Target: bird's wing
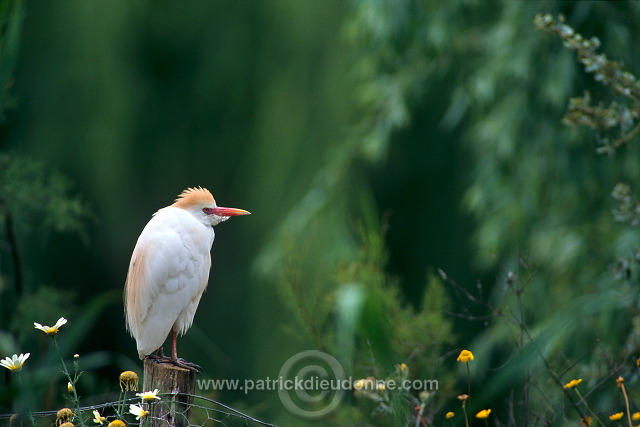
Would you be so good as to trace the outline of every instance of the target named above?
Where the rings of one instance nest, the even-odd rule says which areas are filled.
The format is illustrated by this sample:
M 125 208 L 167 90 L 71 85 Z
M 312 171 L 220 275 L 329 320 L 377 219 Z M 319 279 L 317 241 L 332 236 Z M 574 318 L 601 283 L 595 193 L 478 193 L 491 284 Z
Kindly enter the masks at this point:
M 201 229 L 191 229 L 194 224 L 189 222 L 191 216 L 180 218 L 181 214 L 172 209 L 167 212 L 160 211 L 147 225 L 138 239 L 131 261 L 126 285 L 125 302 L 128 328 L 136 340 L 138 349 L 141 356 L 150 354 L 161 346 L 182 312 L 192 306 L 194 300 L 198 301 L 206 287 L 210 265 L 210 246 L 199 244 L 197 236 Z M 189 325 L 194 317 L 190 316 Z M 194 314 L 196 307 L 191 307 Z M 183 330 L 185 325 L 179 325 Z

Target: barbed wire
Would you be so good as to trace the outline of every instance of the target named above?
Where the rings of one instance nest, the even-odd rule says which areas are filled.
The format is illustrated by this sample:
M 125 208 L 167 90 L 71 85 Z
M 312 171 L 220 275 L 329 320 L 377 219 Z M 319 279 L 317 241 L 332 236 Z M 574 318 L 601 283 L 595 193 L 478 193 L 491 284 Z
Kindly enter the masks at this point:
M 269 427 L 278 427 L 274 424 L 268 423 L 250 416 L 227 405 L 209 398 L 202 396 L 186 394 L 181 394 L 184 396 L 204 401 L 205 403 L 209 403 L 221 407 L 222 409 L 213 408 L 202 405 L 194 404 L 196 403 L 190 404 L 191 408 L 203 409 L 208 414 L 211 412 L 223 414 L 228 418 L 233 417 L 257 424 Z
M 155 407 L 156 412 L 162 415 L 158 417 L 149 415 L 149 421 L 156 421 L 163 425 L 169 425 L 169 416 L 176 418 L 180 417 L 184 420 L 181 425 L 187 425 L 191 427 L 202 427 L 219 424 L 226 426 L 237 425 L 243 425 L 247 426 L 258 425 L 269 427 L 277 427 L 276 425 L 260 420 L 215 400 L 202 396 L 183 393 L 164 393 L 157 396 L 168 398 L 147 405 Z M 132 397 L 120 400 L 80 407 L 80 414 L 75 415 L 93 418 L 92 411 L 107 408 L 115 408 L 120 406 L 140 403 L 140 398 Z M 51 425 L 55 425 L 55 420 L 58 410 L 50 411 L 35 411 L 30 414 L 35 419 L 51 419 Z M 16 414 L 10 413 L 4 413 L 0 415 L 0 421 L 9 420 Z M 144 419 L 137 422 L 127 422 L 128 426 L 144 425 Z M 192 399 L 194 402 L 177 402 L 176 398 Z M 185 409 L 177 410 L 177 404 Z M 146 425 L 158 425 L 152 423 Z

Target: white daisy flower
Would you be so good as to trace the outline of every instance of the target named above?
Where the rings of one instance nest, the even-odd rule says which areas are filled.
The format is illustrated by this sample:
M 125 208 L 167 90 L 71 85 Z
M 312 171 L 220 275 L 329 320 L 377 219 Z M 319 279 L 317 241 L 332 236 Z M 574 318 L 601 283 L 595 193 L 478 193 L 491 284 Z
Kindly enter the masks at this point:
M 149 412 L 145 410 L 140 406 L 131 404 L 129 408 L 129 412 L 134 415 L 136 416 L 136 420 L 139 420 L 149 414 Z
M 34 323 L 34 327 L 37 329 L 41 330 L 50 336 L 53 336 L 57 334 L 60 327 L 68 322 L 67 321 L 64 317 L 60 317 L 54 326 L 44 326 L 39 323 L 35 322 Z
M 25 354 L 21 354 L 19 355 L 15 354 L 11 357 L 7 357 L 4 359 L 0 360 L 0 365 L 12 371 L 20 371 L 24 363 L 30 355 L 30 353 Z
M 160 390 L 156 389 L 154 391 L 150 391 L 142 393 L 136 393 L 136 395 L 146 402 L 151 402 L 156 399 L 160 401 L 160 398 L 161 397 L 157 396 Z
M 93 413 L 94 417 L 93 421 L 97 424 L 99 424 L 101 425 L 108 421 L 107 420 L 106 418 L 101 416 L 99 412 L 100 411 L 94 410 Z

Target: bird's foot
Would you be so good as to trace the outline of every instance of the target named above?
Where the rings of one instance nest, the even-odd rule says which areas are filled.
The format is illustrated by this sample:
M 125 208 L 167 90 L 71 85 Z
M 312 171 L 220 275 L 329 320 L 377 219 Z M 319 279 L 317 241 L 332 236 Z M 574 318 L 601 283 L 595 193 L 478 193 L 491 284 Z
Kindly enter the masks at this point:
M 164 363 L 171 364 L 178 367 L 196 372 L 198 374 L 202 374 L 203 372 L 202 368 L 198 365 L 190 362 L 185 361 L 184 359 L 180 358 L 175 359 L 169 356 L 164 356 L 153 354 L 145 357 L 145 358 L 153 361 L 156 363 Z
M 166 363 L 171 360 L 171 358 L 167 356 L 165 356 L 161 354 L 154 353 L 149 355 L 144 356 L 144 359 L 147 359 L 155 361 L 158 363 Z
M 193 371 L 198 374 L 202 374 L 203 373 L 203 369 L 198 365 L 194 363 L 188 362 L 181 358 L 176 358 L 178 359 L 171 359 L 171 363 L 179 367 Z

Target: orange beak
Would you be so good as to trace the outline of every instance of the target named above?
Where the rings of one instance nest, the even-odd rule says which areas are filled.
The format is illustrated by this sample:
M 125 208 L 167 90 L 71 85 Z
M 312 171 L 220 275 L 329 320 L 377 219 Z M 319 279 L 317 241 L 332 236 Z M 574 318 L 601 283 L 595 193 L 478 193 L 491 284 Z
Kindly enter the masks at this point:
M 247 211 L 242 209 L 222 207 L 215 207 L 217 208 L 213 208 L 212 213 L 219 216 L 227 217 L 231 216 L 248 215 L 251 213 Z

